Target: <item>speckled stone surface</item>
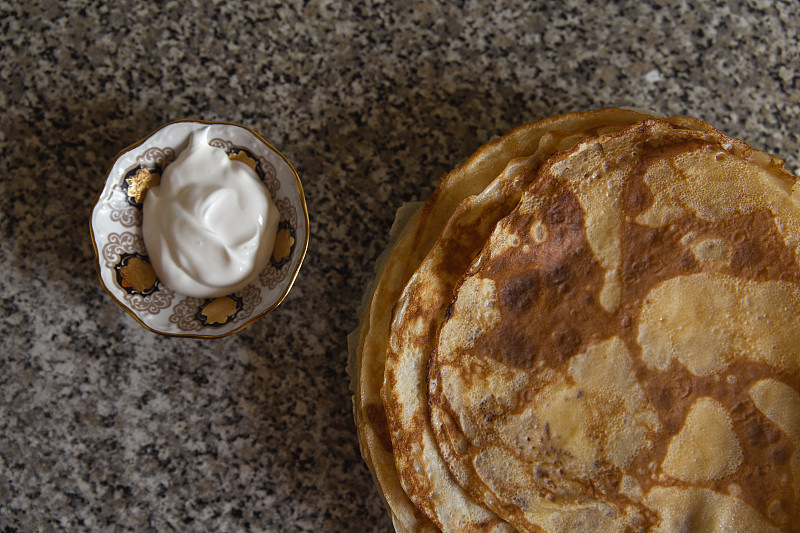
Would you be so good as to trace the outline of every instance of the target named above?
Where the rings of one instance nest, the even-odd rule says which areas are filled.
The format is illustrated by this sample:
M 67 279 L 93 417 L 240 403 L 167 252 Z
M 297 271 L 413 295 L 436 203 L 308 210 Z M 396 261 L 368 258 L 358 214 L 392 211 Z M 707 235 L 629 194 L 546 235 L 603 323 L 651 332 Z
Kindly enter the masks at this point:
M 356 326 L 358 305 L 399 203 L 426 198 L 440 174 L 465 159 L 478 146 L 517 125 L 556 113 L 618 104 L 696 116 L 785 159 L 790 170 L 800 167 L 800 2 L 685 2 L 490 2 L 364 1 L 198 2 L 66 2 L 0 2 L 0 382 L 0 531 L 388 531 L 392 526 L 358 450 L 346 373 L 347 333 Z M 262 133 L 294 163 L 304 183 L 311 219 L 311 240 L 307 258 L 293 291 L 278 310 L 236 335 L 217 341 L 165 338 L 147 332 L 106 296 L 95 275 L 87 219 L 116 152 L 176 117 L 240 122 Z

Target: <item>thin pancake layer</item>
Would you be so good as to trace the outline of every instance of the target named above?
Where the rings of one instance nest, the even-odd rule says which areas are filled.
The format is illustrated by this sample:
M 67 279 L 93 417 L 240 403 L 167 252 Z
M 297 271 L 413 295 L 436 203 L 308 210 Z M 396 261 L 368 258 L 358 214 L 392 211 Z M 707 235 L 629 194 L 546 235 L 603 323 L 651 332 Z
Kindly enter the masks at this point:
M 581 139 L 624 129 L 631 123 L 604 126 L 578 133 L 574 132 L 553 131 L 544 136 L 536 153 L 531 157 L 512 164 L 479 195 L 466 198 L 457 208 L 430 251 L 404 289 L 395 311 L 387 354 L 383 397 L 391 433 L 395 461 L 403 488 L 415 505 L 422 510 L 444 531 L 480 531 L 500 529 L 496 516 L 470 499 L 453 480 L 439 455 L 427 414 L 427 389 L 425 374 L 428 356 L 434 347 L 435 334 L 451 299 L 454 286 L 485 242 L 497 222 L 516 206 L 524 189 L 536 175 L 541 164 L 555 153 L 570 149 Z M 668 121 L 701 130 L 710 129 L 708 124 L 679 117 Z
M 441 329 L 428 369 L 430 418 L 443 458 L 465 492 L 523 531 L 796 531 L 800 520 L 800 273 L 800 192 L 780 161 L 717 132 L 680 130 L 662 121 L 646 121 L 623 132 L 590 139 L 548 161 L 513 213 L 500 221 L 484 249 L 462 279 Z
M 430 249 L 450 216 L 461 201 L 484 190 L 512 160 L 529 156 L 537 150 L 543 135 L 556 130 L 578 132 L 604 125 L 626 123 L 647 118 L 644 114 L 626 110 L 604 109 L 599 111 L 561 115 L 517 128 L 508 134 L 482 147 L 464 164 L 441 178 L 434 192 L 421 211 L 403 228 L 376 279 L 374 286 L 363 307 L 353 365 L 354 411 L 362 454 L 370 467 L 398 528 L 405 531 L 431 530 L 432 524 L 411 502 L 403 491 L 396 471 L 385 413 L 380 393 L 383 382 L 386 352 L 393 307 L 404 286 Z

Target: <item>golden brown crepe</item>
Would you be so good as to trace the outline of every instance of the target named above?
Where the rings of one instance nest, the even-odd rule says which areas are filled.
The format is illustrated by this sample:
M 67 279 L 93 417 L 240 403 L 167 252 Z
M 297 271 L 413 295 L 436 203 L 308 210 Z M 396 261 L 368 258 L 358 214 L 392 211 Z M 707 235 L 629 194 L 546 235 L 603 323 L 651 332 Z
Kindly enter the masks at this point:
M 608 110 L 555 117 L 519 128 L 478 151 L 468 162 L 442 178 L 430 200 L 418 211 L 406 210 L 381 261 L 375 283 L 366 296 L 350 369 L 355 393 L 354 408 L 363 455 L 373 473 L 398 531 L 587 531 L 642 530 L 673 531 L 791 531 L 796 522 L 800 436 L 798 388 L 800 333 L 777 307 L 797 304 L 797 220 L 800 194 L 778 160 L 724 136 L 703 122 L 680 117 L 661 120 L 631 110 Z M 730 479 L 781 467 L 765 458 L 786 459 L 785 477 L 773 476 L 781 490 L 750 489 Z M 756 269 L 781 279 L 741 279 L 746 257 L 759 257 Z M 740 360 L 765 368 L 741 390 Z M 774 444 L 756 463 L 751 452 L 759 438 Z M 760 507 L 747 498 L 756 492 L 762 495 Z M 686 296 L 695 305 L 687 315 Z M 707 351 L 710 342 L 721 355 Z M 435 334 L 444 319 L 438 344 Z
M 800 516 L 800 192 L 780 161 L 715 131 L 681 130 L 663 121 L 650 120 L 618 133 L 591 138 L 548 161 L 513 213 L 498 223 L 485 247 L 460 282 L 429 364 L 430 417 L 443 458 L 465 492 L 523 531 L 798 531 Z

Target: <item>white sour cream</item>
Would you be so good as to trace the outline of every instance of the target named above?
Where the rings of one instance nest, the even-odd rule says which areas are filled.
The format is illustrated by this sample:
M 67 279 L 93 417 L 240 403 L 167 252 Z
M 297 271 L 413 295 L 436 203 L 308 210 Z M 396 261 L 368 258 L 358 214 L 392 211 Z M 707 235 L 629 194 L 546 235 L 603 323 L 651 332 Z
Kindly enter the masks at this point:
M 274 245 L 279 215 L 267 189 L 248 165 L 238 160 L 231 160 L 224 150 L 210 146 L 207 141 L 208 127 L 191 133 L 188 146 L 165 169 L 159 185 L 149 189 L 144 199 L 142 228 L 145 245 L 156 274 L 166 286 L 184 295 L 200 298 L 218 297 L 232 293 L 248 285 L 266 267 Z

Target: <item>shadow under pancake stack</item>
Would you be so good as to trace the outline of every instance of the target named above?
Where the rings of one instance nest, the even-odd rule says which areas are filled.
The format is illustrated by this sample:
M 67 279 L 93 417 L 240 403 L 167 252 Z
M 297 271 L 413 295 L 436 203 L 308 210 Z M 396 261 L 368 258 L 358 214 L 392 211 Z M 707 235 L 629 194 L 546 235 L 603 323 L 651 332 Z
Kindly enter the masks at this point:
M 444 176 L 426 204 L 402 207 L 362 309 L 360 329 L 352 336 L 351 372 L 355 415 L 362 452 L 384 498 L 397 531 L 594 532 L 800 532 L 800 186 L 777 157 L 758 151 L 698 120 L 685 117 L 655 118 L 637 111 L 610 109 L 554 117 L 521 127 L 478 150 L 466 163 Z

